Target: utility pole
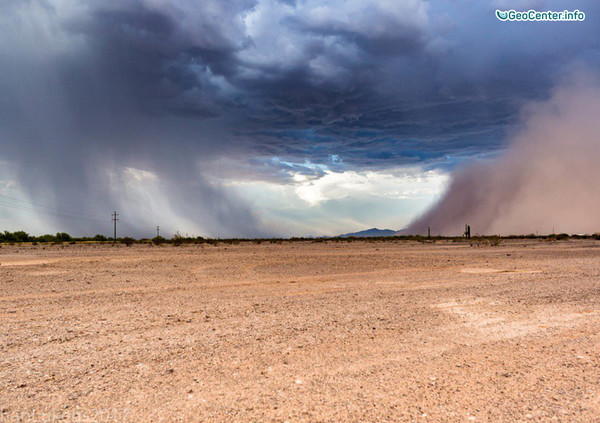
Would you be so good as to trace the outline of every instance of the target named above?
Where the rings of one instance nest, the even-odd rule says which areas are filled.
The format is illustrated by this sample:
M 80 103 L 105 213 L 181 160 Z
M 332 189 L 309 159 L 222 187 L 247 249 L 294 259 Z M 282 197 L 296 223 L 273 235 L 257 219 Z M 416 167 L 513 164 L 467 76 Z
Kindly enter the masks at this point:
M 112 215 L 112 220 L 114 224 L 114 236 L 113 238 L 115 243 L 116 243 L 117 237 L 117 221 L 119 220 L 117 217 L 118 215 L 116 211 L 114 211 Z
M 431 237 L 431 233 L 429 225 L 428 227 L 428 239 L 432 238 Z
M 160 228 L 158 225 L 156 228 L 157 237 L 161 236 L 159 234 Z

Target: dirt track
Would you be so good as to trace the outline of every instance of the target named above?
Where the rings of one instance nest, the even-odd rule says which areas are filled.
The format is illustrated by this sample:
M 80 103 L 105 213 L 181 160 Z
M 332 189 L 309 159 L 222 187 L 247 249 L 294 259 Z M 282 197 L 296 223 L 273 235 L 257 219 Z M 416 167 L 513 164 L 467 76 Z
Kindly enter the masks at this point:
M 506 242 L 496 247 L 471 247 L 465 244 L 347 243 L 297 243 L 172 247 L 126 246 L 0 247 L 0 421 L 28 421 L 95 421 L 322 421 L 600 421 L 600 241 L 537 242 Z

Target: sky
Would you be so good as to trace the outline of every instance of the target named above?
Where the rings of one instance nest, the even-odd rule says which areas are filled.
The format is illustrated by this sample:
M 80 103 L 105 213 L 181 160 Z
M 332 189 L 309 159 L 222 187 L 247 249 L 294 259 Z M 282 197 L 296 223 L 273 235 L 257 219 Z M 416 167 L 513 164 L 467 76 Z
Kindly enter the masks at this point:
M 527 129 L 531 104 L 551 104 L 558 98 L 578 102 L 556 92 L 574 74 L 586 73 L 593 80 L 600 64 L 600 4 L 594 1 L 422 0 L 202 0 L 1 0 L 0 5 L 0 229 L 42 233 L 67 232 L 77 235 L 112 234 L 111 212 L 119 212 L 119 234 L 152 238 L 159 224 L 165 237 L 176 233 L 216 237 L 322 236 L 373 228 L 424 228 L 414 223 L 446 199 L 454 181 L 470 167 L 502 159 Z M 495 10 L 582 10 L 586 16 L 583 22 L 504 22 L 496 19 Z M 484 229 L 502 232 L 513 228 L 490 223 Z M 456 222 L 442 227 L 450 233 L 458 230 Z

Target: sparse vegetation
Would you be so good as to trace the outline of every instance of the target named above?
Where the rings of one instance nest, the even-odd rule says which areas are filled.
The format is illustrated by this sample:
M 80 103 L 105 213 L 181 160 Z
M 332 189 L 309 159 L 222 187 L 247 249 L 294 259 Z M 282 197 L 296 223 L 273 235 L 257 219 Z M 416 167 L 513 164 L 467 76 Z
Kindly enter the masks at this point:
M 178 246 L 185 244 L 200 244 L 217 245 L 221 244 L 236 245 L 243 242 L 279 244 L 286 242 L 337 243 L 366 242 L 407 242 L 434 243 L 440 241 L 459 243 L 468 243 L 473 246 L 498 246 L 505 240 L 535 239 L 540 240 L 554 241 L 574 239 L 581 239 L 600 240 L 600 232 L 593 234 L 570 234 L 564 233 L 545 235 L 530 234 L 501 236 L 497 235 L 483 236 L 475 236 L 468 239 L 462 236 L 453 237 L 443 236 L 433 236 L 429 238 L 425 236 L 417 235 L 384 236 L 368 237 L 315 237 L 267 238 L 248 239 L 244 238 L 231 238 L 223 239 L 217 238 L 187 237 L 177 234 L 169 239 L 159 236 L 149 239 L 145 238 L 139 240 L 129 236 L 117 238 L 117 242 L 129 245 L 136 243 L 141 243 L 158 245 L 167 244 Z M 113 242 L 112 238 L 99 234 L 92 237 L 73 237 L 68 233 L 60 232 L 55 235 L 47 234 L 36 236 L 31 235 L 24 231 L 17 231 L 13 232 L 5 231 L 0 233 L 0 243 L 16 244 L 21 243 L 30 243 L 34 245 L 54 243 L 55 244 L 72 243 L 98 243 Z
M 69 242 L 73 240 L 73 238 L 67 233 L 62 232 L 56 234 L 56 240 L 59 242 Z
M 157 236 L 152 239 L 152 243 L 156 245 L 160 245 L 166 242 L 166 239 L 164 237 L 160 236 Z
M 184 238 L 178 234 L 175 234 L 171 239 L 170 243 L 174 246 L 179 246 L 183 244 L 185 239 L 186 238 Z
M 134 238 L 130 237 L 126 237 L 122 238 L 121 242 L 127 246 L 131 246 L 132 244 L 136 242 L 136 240 Z
M 497 246 L 501 243 L 502 239 L 500 236 L 494 235 L 496 236 L 491 236 L 487 238 L 488 242 L 490 246 Z
M 497 246 L 502 242 L 503 238 L 503 237 L 496 235 L 492 235 L 494 236 L 482 236 L 472 237 L 470 240 L 470 245 L 479 247 L 480 246 Z

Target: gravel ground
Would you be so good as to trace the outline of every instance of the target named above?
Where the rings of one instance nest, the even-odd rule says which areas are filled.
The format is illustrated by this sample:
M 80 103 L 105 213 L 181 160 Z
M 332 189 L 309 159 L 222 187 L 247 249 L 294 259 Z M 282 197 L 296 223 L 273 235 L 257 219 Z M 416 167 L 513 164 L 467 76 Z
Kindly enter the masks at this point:
M 295 242 L 206 246 L 113 246 L 109 245 L 1 246 L 0 251 L 0 421 L 118 421 L 122 422 L 195 421 L 565 421 L 600 422 L 600 241 L 505 241 L 493 248 L 457 243 L 358 242 L 338 243 Z

